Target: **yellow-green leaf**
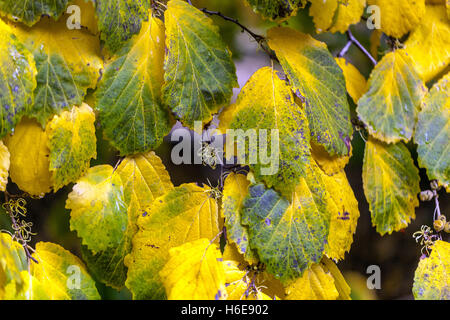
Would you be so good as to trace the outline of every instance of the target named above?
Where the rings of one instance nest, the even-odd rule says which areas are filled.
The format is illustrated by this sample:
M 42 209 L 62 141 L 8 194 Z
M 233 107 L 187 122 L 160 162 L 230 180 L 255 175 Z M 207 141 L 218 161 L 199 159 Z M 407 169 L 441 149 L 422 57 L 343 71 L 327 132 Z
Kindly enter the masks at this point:
M 420 106 L 420 102 L 427 92 L 422 81 L 414 69 L 414 63 L 403 48 L 386 54 L 373 70 L 371 74 L 367 85 L 368 91 L 362 96 L 358 102 L 357 112 L 360 119 L 365 123 L 370 134 L 380 140 L 389 143 L 394 143 L 402 140 L 406 142 L 411 139 Z
M 414 298 L 417 300 L 450 300 L 450 243 L 442 240 L 437 240 L 432 247 L 432 251 L 429 257 L 421 259 L 415 272 L 413 290 Z
M 446 68 L 450 63 L 450 21 L 446 15 L 444 6 L 426 6 L 426 17 L 410 35 L 405 43 L 406 51 L 414 62 L 414 67 L 423 80 L 427 82 L 431 80 Z
M 269 46 L 275 51 L 283 68 L 287 75 L 296 94 L 302 101 L 309 123 L 311 134 L 311 140 L 323 146 L 330 155 L 348 155 L 350 151 L 350 138 L 353 130 L 350 120 L 350 111 L 345 88 L 345 81 L 342 71 L 339 67 L 324 43 L 316 40 L 309 35 L 301 33 L 292 29 L 278 27 L 268 30 Z
M 0 76 L 2 80 L 0 83 L 0 106 L 0 138 L 3 137 L 13 129 L 19 121 L 22 115 L 29 113 L 33 103 L 33 91 L 36 87 L 36 68 L 33 56 L 17 39 L 13 34 L 12 28 L 0 19 Z
M 163 92 L 163 98 L 165 103 L 185 125 L 193 128 L 195 121 L 209 122 L 212 118 L 212 114 L 218 112 L 221 107 L 228 105 L 232 94 L 233 87 L 238 87 L 234 64 L 231 58 L 231 54 L 222 41 L 218 27 L 213 24 L 212 20 L 196 8 L 181 0 L 170 0 L 165 13 L 166 39 L 167 52 L 165 62 L 165 70 Z
M 310 11 L 310 15 L 312 16 L 316 26 L 316 30 L 318 33 L 327 31 L 332 32 L 339 32 L 343 33 L 347 31 L 350 25 L 354 24 L 359 22 L 364 10 L 366 4 L 366 0 L 310 0 L 311 4 Z
M 425 15 L 425 0 L 417 0 L 413 1 L 407 0 L 398 0 L 394 1 L 388 0 L 368 0 L 368 5 L 377 5 L 380 11 L 381 25 L 381 30 L 390 37 L 400 38 L 410 31 L 415 29 L 423 19 L 425 21 L 429 19 Z
M 4 145 L 3 141 L 0 141 L 0 191 L 4 191 L 6 190 L 6 186 L 8 182 L 9 171 L 10 165 L 10 154 L 8 148 Z
M 128 268 L 128 276 L 126 285 L 133 294 L 133 299 L 161 299 L 165 297 L 165 292 L 159 276 L 159 272 L 168 260 L 170 248 L 176 247 L 188 242 L 203 238 L 212 239 L 216 237 L 219 232 L 218 209 L 216 201 L 210 194 L 210 189 L 206 187 L 202 188 L 194 184 L 183 184 L 171 190 L 162 196 L 155 199 L 150 207 L 138 219 L 139 230 L 133 239 L 133 250 L 125 259 L 125 264 Z
M 71 210 L 70 229 L 78 232 L 78 236 L 82 238 L 82 243 L 88 247 L 94 254 L 107 249 L 113 249 L 118 246 L 121 242 L 128 223 L 127 209 L 124 197 L 122 182 L 120 176 L 108 165 L 98 165 L 100 166 L 91 167 L 84 176 L 80 178 L 74 186 L 72 191 L 68 196 L 66 203 L 66 208 Z
M 26 287 L 20 272 L 27 270 L 27 260 L 25 252 L 22 246 L 7 233 L 0 232 L 0 300 L 4 300 L 8 285 L 10 288 L 7 290 L 14 290 L 15 293 L 25 291 Z
M 152 149 L 156 149 L 162 142 L 163 137 L 170 132 L 169 113 L 167 108 L 161 104 L 161 87 L 163 82 L 164 44 L 164 26 L 160 19 L 150 17 L 150 21 L 143 23 L 140 33 L 132 38 L 106 65 L 106 69 L 96 93 L 96 107 L 99 111 L 99 117 L 103 127 L 104 134 L 113 146 L 119 150 L 122 155 L 134 154 L 140 152 L 146 152 Z
M 415 209 L 419 204 L 417 196 L 420 191 L 419 182 L 419 171 L 415 166 L 409 151 L 403 143 L 391 144 L 386 144 L 369 137 L 365 149 L 362 175 L 364 192 L 369 205 L 373 224 L 381 235 L 406 228 L 411 220 L 415 218 Z
M 267 271 L 285 284 L 302 275 L 312 264 L 320 261 L 328 237 L 331 212 L 329 206 L 329 195 L 324 188 L 319 167 L 315 166 L 308 169 L 306 177 L 302 179 L 288 200 L 282 197 L 272 189 L 267 189 L 261 184 L 250 186 L 249 194 L 244 201 L 244 209 L 242 215 L 242 223 L 248 227 L 250 238 L 249 242 L 252 249 L 256 250 L 260 261 L 266 264 Z
M 359 71 L 354 65 L 350 63 L 344 58 L 335 58 L 337 63 L 342 70 L 344 75 L 346 86 L 347 91 L 350 96 L 356 104 L 360 98 L 366 91 L 367 82 L 363 75 Z
M 54 114 L 59 114 L 64 110 L 68 110 L 74 105 L 81 105 L 88 88 L 94 89 L 100 76 L 100 70 L 103 66 L 100 51 L 99 40 L 86 29 L 78 29 L 69 30 L 66 25 L 66 19 L 61 19 L 56 22 L 47 17 L 43 17 L 41 21 L 31 28 L 18 24 L 13 25 L 16 35 L 33 54 L 36 62 L 37 73 L 36 78 L 37 86 L 34 92 L 34 103 L 30 115 L 36 118 L 44 128 L 48 119 Z
M 305 169 L 308 165 L 310 160 L 310 153 L 308 121 L 303 110 L 295 102 L 289 87 L 280 78 L 277 72 L 268 67 L 260 69 L 252 76 L 239 95 L 238 100 L 234 108 L 230 128 L 235 130 L 227 134 L 227 142 L 237 141 L 237 156 L 240 163 L 249 164 L 258 181 L 264 181 L 268 187 L 273 187 L 285 195 L 290 195 L 304 174 Z M 252 143 L 244 144 L 245 134 L 249 134 L 249 139 Z M 226 157 L 230 156 L 228 147 Z M 260 134 L 264 130 L 265 136 Z
M 221 253 L 219 247 L 205 238 L 202 238 L 171 249 L 169 251 L 170 258 L 163 268 L 160 272 L 160 276 L 166 290 L 168 300 L 217 300 L 226 298 L 225 280 L 225 276 Z
M 114 53 L 118 51 L 133 35 L 139 33 L 143 21 L 149 19 L 150 0 L 96 0 L 95 3 L 96 12 L 98 19 L 98 28 L 101 34 L 101 38 L 105 43 L 105 47 L 109 52 Z
M 91 158 L 96 158 L 96 140 L 94 123 L 95 121 L 95 115 L 92 109 L 88 105 L 83 103 L 80 107 L 73 106 L 70 111 L 65 111 L 58 116 L 56 114 L 46 127 L 46 132 L 48 139 L 48 145 L 50 152 L 50 160 L 49 169 L 52 174 L 53 188 L 56 191 L 65 185 L 75 181 L 88 170 Z
M 155 199 L 163 195 L 173 189 L 173 185 L 171 181 L 168 173 L 160 158 L 152 151 L 150 152 L 126 157 L 120 164 L 117 169 L 117 173 L 120 175 L 124 188 L 124 193 L 126 201 L 129 202 L 133 197 L 137 200 L 141 210 L 147 209 Z
M 33 277 L 38 280 L 40 284 L 51 300 L 99 300 L 100 296 L 95 285 L 95 281 L 89 275 L 82 261 L 68 251 L 56 244 L 45 242 L 40 242 L 36 244 L 36 250 L 32 256 L 40 263 L 32 263 L 30 272 Z
M 353 234 L 355 233 L 358 219 L 360 215 L 358 207 L 358 203 L 355 197 L 352 189 L 347 179 L 345 172 L 343 170 L 330 177 L 323 173 L 322 178 L 323 182 L 328 192 L 335 207 L 331 212 L 330 228 L 327 243 L 325 246 L 325 252 L 327 256 L 335 260 L 340 260 L 344 258 L 345 253 L 349 251 L 353 242 Z
M 41 19 L 41 16 L 49 16 L 56 20 L 62 15 L 67 6 L 68 0 L 2 0 L 0 3 L 0 15 L 5 16 L 12 20 L 22 22 L 27 25 L 31 26 Z
M 48 138 L 46 133 L 36 121 L 28 118 L 23 118 L 20 123 L 16 126 L 13 134 L 6 136 L 5 143 L 10 153 L 10 176 L 12 181 L 17 184 L 20 189 L 32 195 L 41 197 L 46 193 L 50 192 L 52 185 L 51 174 L 49 170 L 49 159 Z
M 306 4 L 306 0 L 246 0 L 246 3 L 251 6 L 254 11 L 260 14 L 264 17 L 276 21 L 280 22 L 292 16 L 295 16 L 299 8 L 303 8 Z
M 337 156 L 339 155 L 330 156 L 322 146 L 312 143 L 311 146 L 311 153 L 312 157 L 322 170 L 328 175 L 333 175 L 341 171 L 348 163 L 351 157 L 352 149 L 350 149 L 350 154 L 347 156 Z
M 437 179 L 439 183 L 447 188 L 450 186 L 450 72 L 437 83 L 432 88 L 426 97 L 422 100 L 422 109 L 419 114 L 416 130 L 414 136 L 414 140 L 418 147 L 417 149 L 419 166 L 427 169 L 427 174 L 430 180 Z

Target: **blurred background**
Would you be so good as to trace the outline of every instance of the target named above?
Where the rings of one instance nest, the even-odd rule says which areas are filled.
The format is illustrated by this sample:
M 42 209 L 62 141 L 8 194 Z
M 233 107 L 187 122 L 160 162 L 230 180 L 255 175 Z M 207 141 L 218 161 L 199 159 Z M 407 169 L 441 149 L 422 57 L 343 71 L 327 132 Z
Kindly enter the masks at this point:
M 364 140 L 356 130 L 353 137 L 353 155 L 346 169 L 347 176 L 359 203 L 360 216 L 352 247 L 344 261 L 339 262 L 338 266 L 352 289 L 352 299 L 412 299 L 412 288 L 414 273 L 421 255 L 421 248 L 411 236 L 424 224 L 432 226 L 434 202 L 420 202 L 420 207 L 416 209 L 416 218 L 405 230 L 381 237 L 372 226 L 367 202 L 364 196 L 361 177 L 364 148 Z M 81 258 L 80 241 L 75 232 L 71 232 L 69 226 L 70 211 L 65 208 L 65 201 L 73 185 L 68 185 L 54 194 L 48 194 L 44 199 L 27 199 L 27 220 L 34 222 L 33 231 L 38 233 L 33 238 L 32 247 L 38 241 L 48 241 L 57 243 Z M 271 66 L 271 61 L 252 39 L 237 26 L 218 17 L 211 17 L 220 28 L 224 40 L 232 51 L 236 66 L 239 84 L 241 88 L 255 71 L 264 66 Z M 237 19 L 244 25 L 260 35 L 265 35 L 266 30 L 276 24 L 269 21 L 265 21 L 244 4 L 243 0 L 192 0 L 193 6 L 221 12 L 225 15 Z M 166 165 L 174 185 L 190 182 L 208 183 L 208 179 L 214 187 L 217 183 L 220 173 L 219 169 L 214 170 L 202 165 L 173 165 L 170 160 L 171 145 L 170 138 L 166 137 L 165 141 L 156 151 Z M 325 33 L 317 35 L 307 7 L 282 24 L 306 33 L 327 44 L 330 51 L 335 57 L 348 41 L 346 35 Z M 350 28 L 358 40 L 378 59 L 389 50 L 388 39 L 382 37 L 378 48 L 371 45 L 372 31 L 367 29 L 364 22 L 359 23 Z M 103 138 L 101 127 L 97 123 L 97 159 L 91 161 L 91 166 L 108 163 L 114 166 L 119 159 L 117 154 Z M 367 79 L 373 67 L 368 58 L 359 51 L 356 47 L 352 45 L 345 58 L 357 67 Z M 366 284 L 366 270 L 369 265 L 378 265 L 381 270 L 381 290 L 368 290 Z M 126 288 L 120 292 L 98 283 L 99 291 L 104 299 L 130 299 L 131 295 Z M 448 212 L 450 201 L 445 191 L 441 191 L 439 199 L 442 214 Z M 0 213 L 0 229 L 11 230 L 11 222 L 8 216 Z M 421 190 L 429 189 L 429 182 L 424 169 L 420 169 L 421 183 Z M 417 165 L 417 157 L 414 145 L 411 142 L 408 146 Z M 7 188 L 12 193 L 19 193 L 11 181 Z M 352 100 L 348 99 L 354 116 L 355 105 Z M 234 100 L 240 89 L 235 89 Z

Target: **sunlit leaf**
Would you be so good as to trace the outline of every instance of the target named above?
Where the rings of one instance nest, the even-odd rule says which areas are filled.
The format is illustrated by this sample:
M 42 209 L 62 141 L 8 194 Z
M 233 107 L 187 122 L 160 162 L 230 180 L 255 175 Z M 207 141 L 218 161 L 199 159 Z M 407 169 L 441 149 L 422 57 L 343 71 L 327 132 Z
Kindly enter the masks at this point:
M 160 276 L 166 290 L 166 293 L 169 300 L 218 300 L 226 297 L 225 282 L 225 276 L 221 253 L 219 247 L 215 244 L 211 244 L 208 239 L 202 238 L 171 249 L 169 251 L 170 258 L 163 268 L 160 272 Z
M 426 257 L 420 260 L 419 264 L 415 272 L 413 290 L 414 298 L 418 300 L 450 300 L 450 243 L 438 239 L 432 247 L 432 251 L 429 257 Z
M 419 204 L 417 196 L 420 191 L 419 182 L 419 174 L 418 170 L 415 166 L 409 151 L 403 143 L 391 144 L 389 145 L 371 138 L 366 143 L 363 166 L 363 173 L 362 177 L 365 196 L 368 202 L 373 224 L 378 232 L 382 235 L 403 229 L 408 226 L 411 220 L 415 218 L 415 209 Z
M 368 5 L 377 5 L 380 11 L 381 25 L 382 31 L 389 36 L 399 38 L 417 27 L 422 20 L 429 20 L 425 15 L 425 0 L 417 0 L 413 1 L 407 0 L 398 0 L 394 1 L 388 0 L 368 0 Z
M 366 84 L 367 86 L 366 80 L 360 72 L 354 65 L 350 63 L 344 58 L 335 58 L 337 63 L 342 70 L 344 75 L 346 86 L 347 91 L 350 96 L 357 105 L 359 98 L 366 92 Z
M 423 109 L 419 112 L 417 127 L 414 136 L 414 140 L 418 145 L 417 151 L 418 153 L 418 160 L 420 167 L 427 168 L 427 174 L 430 179 L 436 179 L 443 185 L 448 188 L 450 184 L 450 72 L 433 86 L 429 93 L 423 100 L 421 105 Z
M 66 184 L 76 181 L 80 176 L 84 174 L 89 167 L 90 159 L 96 157 L 96 140 L 94 123 L 95 121 L 95 115 L 92 109 L 86 104 L 83 104 L 79 107 L 74 106 L 70 111 L 65 111 L 59 116 L 55 115 L 53 119 L 46 125 L 46 132 L 48 139 L 48 145 L 50 152 L 50 161 L 49 168 L 52 174 L 53 188 L 56 191 Z
M 133 239 L 133 250 L 125 259 L 125 264 L 129 269 L 126 285 L 133 294 L 133 299 L 161 299 L 165 297 L 165 292 L 159 276 L 159 272 L 168 260 L 170 248 L 179 246 L 187 242 L 205 238 L 212 240 L 219 234 L 218 209 L 216 200 L 210 196 L 210 189 L 198 187 L 194 184 L 183 184 L 171 190 L 162 196 L 154 200 L 148 211 L 142 214 L 138 220 L 139 231 Z
M 121 243 L 128 221 L 126 204 L 124 198 L 122 182 L 120 176 L 108 165 L 98 165 L 100 166 L 91 167 L 84 176 L 80 178 L 74 186 L 72 191 L 68 196 L 66 203 L 66 208 L 71 210 L 70 228 L 78 233 L 78 236 L 82 238 L 82 244 L 86 245 L 94 254 L 107 249 L 113 249 Z
M 445 8 L 442 6 L 426 6 L 426 17 L 410 35 L 405 43 L 406 51 L 414 63 L 415 69 L 426 83 L 444 70 L 450 63 L 450 22 L 445 13 Z
M 322 170 L 328 175 L 333 175 L 339 172 L 346 167 L 351 157 L 352 149 L 350 149 L 350 154 L 347 156 L 337 156 L 339 155 L 330 156 L 322 146 L 312 143 L 311 146 L 311 153 L 312 157 Z
M 181 0 L 170 0 L 165 14 L 166 38 L 167 53 L 164 66 L 165 70 L 163 92 L 163 98 L 165 103 L 185 125 L 193 128 L 195 121 L 209 122 L 212 118 L 212 114 L 218 112 L 220 108 L 229 104 L 233 87 L 238 87 L 235 69 L 230 52 L 222 41 L 218 27 L 213 24 L 212 20 L 196 8 Z
M 366 4 L 366 0 L 310 0 L 311 4 L 310 10 L 309 12 L 315 23 L 317 33 L 329 31 L 330 32 L 339 32 L 343 33 L 347 31 L 350 25 L 354 24 L 359 22 L 364 10 Z
M 251 6 L 254 11 L 271 20 L 275 20 L 279 21 L 296 15 L 298 9 L 303 8 L 306 4 L 306 0 L 246 0 L 246 3 Z
M 18 242 L 13 240 L 11 236 L 7 233 L 0 232 L 0 300 L 6 299 L 5 297 L 7 286 L 10 286 L 9 290 L 14 290 L 14 293 L 25 291 L 25 284 L 21 275 L 21 272 L 27 270 L 27 260 L 25 252 L 22 246 Z
M 6 185 L 8 182 L 9 171 L 10 165 L 10 154 L 8 148 L 4 145 L 3 141 L 0 141 L 0 191 L 5 191 L 6 189 Z
M 386 54 L 373 70 L 367 85 L 368 91 L 362 96 L 358 102 L 357 112 L 360 119 L 365 123 L 370 134 L 376 138 L 388 143 L 394 143 L 402 140 L 406 142 L 411 139 L 419 110 L 420 102 L 426 93 L 426 88 L 414 69 L 414 63 L 405 51 L 401 49 Z
M 97 100 L 96 107 L 99 111 L 99 117 L 103 127 L 104 134 L 114 147 L 118 149 L 122 155 L 134 154 L 140 152 L 146 152 L 159 146 L 162 142 L 163 137 L 170 132 L 168 109 L 162 105 L 160 90 L 163 82 L 164 40 L 164 27 L 162 21 L 156 18 L 150 18 L 150 22 L 144 22 L 139 34 L 135 36 L 113 57 L 111 62 L 107 63 L 105 72 L 100 83 L 96 95 Z
M 316 40 L 309 35 L 301 33 L 292 29 L 279 27 L 268 30 L 269 45 L 276 53 L 283 68 L 286 73 L 297 96 L 302 100 L 307 116 L 311 133 L 311 140 L 323 146 L 330 155 L 348 155 L 350 151 L 350 138 L 352 134 L 352 128 L 350 120 L 350 112 L 346 94 L 345 81 L 342 71 L 334 59 L 324 43 Z
M 52 183 L 51 174 L 49 170 L 49 156 L 50 152 L 48 148 L 48 138 L 46 133 L 36 121 L 28 118 L 23 118 L 20 123 L 16 126 L 13 134 L 6 136 L 5 143 L 10 153 L 10 176 L 12 181 L 17 184 L 20 189 L 34 196 L 41 196 L 51 191 Z

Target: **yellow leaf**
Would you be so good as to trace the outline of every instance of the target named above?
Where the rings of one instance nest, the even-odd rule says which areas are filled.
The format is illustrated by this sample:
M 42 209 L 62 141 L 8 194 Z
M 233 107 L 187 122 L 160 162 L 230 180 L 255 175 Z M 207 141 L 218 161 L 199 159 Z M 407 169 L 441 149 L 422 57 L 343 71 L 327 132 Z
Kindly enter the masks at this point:
M 11 236 L 7 233 L 0 232 L 0 300 L 6 299 L 5 298 L 6 291 L 12 290 L 16 293 L 21 292 L 25 290 L 25 284 L 21 275 L 21 272 L 27 270 L 27 258 L 22 246 L 18 242 L 13 240 Z M 11 294 L 14 296 L 17 294 Z M 6 287 L 9 286 L 9 289 Z
M 351 25 L 359 22 L 364 10 L 366 4 L 366 0 L 311 0 L 310 15 L 312 15 L 316 26 L 316 31 L 319 33 L 328 31 L 331 32 L 336 32 L 345 33 Z
M 330 229 L 326 246 L 325 247 L 325 252 L 327 256 L 335 260 L 339 260 L 344 258 L 346 252 L 348 252 L 353 242 L 353 234 L 355 233 L 358 219 L 360 215 L 358 207 L 358 203 L 355 197 L 352 189 L 347 179 L 345 172 L 343 170 L 332 176 L 324 174 L 322 176 L 323 181 L 334 205 L 334 210 L 331 211 Z
M 150 152 L 126 157 L 119 165 L 116 172 L 120 175 L 124 188 L 125 199 L 128 203 L 133 196 L 138 202 L 141 210 L 146 210 L 156 198 L 164 194 L 173 189 L 173 185 L 171 181 L 168 173 L 160 158 L 152 151 Z
M 400 38 L 410 31 L 415 29 L 425 16 L 425 0 L 417 0 L 413 1 L 407 0 L 398 0 L 394 1 L 390 0 L 368 0 L 368 5 L 376 5 L 380 8 L 381 24 L 381 30 L 388 35 L 396 38 Z M 423 20 L 425 21 L 429 19 L 428 18 Z
M 169 250 L 170 258 L 163 268 L 160 272 L 160 276 L 166 290 L 167 296 L 169 300 L 213 300 L 226 299 L 225 276 L 220 249 L 216 244 L 212 244 L 208 239 L 202 238 L 173 248 Z
M 349 161 L 352 154 L 352 148 L 350 148 L 350 152 L 348 156 L 340 156 L 338 155 L 330 156 L 322 146 L 312 143 L 311 146 L 311 154 L 313 158 L 323 171 L 328 175 L 333 175 L 345 168 Z
M 219 225 L 218 216 L 218 208 L 216 200 L 212 198 L 209 187 L 202 188 L 193 183 L 184 184 L 174 188 L 162 196 L 155 199 L 147 211 L 140 216 L 138 220 L 139 230 L 133 239 L 133 250 L 125 259 L 125 264 L 128 268 L 128 276 L 126 285 L 133 294 L 134 299 L 161 299 L 166 296 L 159 275 L 160 271 L 169 258 L 169 250 L 173 247 L 179 246 L 187 242 L 203 238 L 211 240 L 215 237 L 218 242 Z
M 81 21 L 80 23 L 82 27 L 86 27 L 90 32 L 94 34 L 98 34 L 98 27 L 96 14 L 95 9 L 95 5 L 93 1 L 87 0 L 72 0 L 71 3 L 80 7 L 81 17 Z M 65 14 L 63 18 L 67 21 L 69 14 Z
M 322 263 L 312 264 L 312 266 L 306 270 L 302 276 L 296 280 L 286 288 L 286 300 L 335 300 L 339 297 L 339 293 L 336 288 L 334 279 L 331 273 L 324 267 Z
M 6 186 L 8 182 L 8 178 L 10 165 L 10 154 L 8 148 L 4 145 L 3 141 L 0 141 L 0 191 L 4 191 L 6 190 Z
M 343 58 L 334 58 L 343 72 L 346 84 L 346 88 L 348 93 L 355 103 L 357 104 L 360 97 L 365 93 L 366 89 L 366 84 L 367 86 L 366 80 L 356 67 L 347 61 Z
M 10 154 L 10 176 L 12 181 L 17 184 L 20 189 L 34 196 L 42 196 L 46 193 L 50 192 L 52 186 L 51 175 L 49 168 L 49 159 L 48 138 L 46 133 L 36 121 L 24 117 L 16 127 L 13 134 L 6 136 L 5 143 L 9 150 Z
M 349 300 L 352 298 L 350 297 L 351 289 L 349 285 L 348 285 L 346 280 L 334 262 L 330 259 L 325 256 L 322 259 L 322 268 L 326 268 L 331 274 L 333 277 L 335 282 L 335 286 L 339 294 L 338 300 Z
M 370 39 L 370 52 L 372 56 L 373 56 L 375 60 L 378 60 L 379 54 L 379 48 L 381 44 L 381 39 L 383 34 L 381 30 L 377 29 L 374 29 L 371 34 Z
M 450 64 L 450 22 L 446 16 L 444 6 L 426 6 L 426 18 L 422 22 L 410 35 L 405 44 L 406 51 L 414 62 L 414 66 L 417 72 L 425 82 L 428 82 L 444 70 Z
M 36 249 L 32 256 L 40 263 L 32 263 L 30 272 L 33 277 L 37 279 L 42 286 L 51 300 L 95 300 L 100 299 L 95 283 L 88 273 L 82 261 L 68 251 L 56 244 L 45 242 L 40 242 L 36 244 Z
M 415 218 L 415 209 L 419 204 L 417 196 L 420 191 L 419 182 L 419 172 L 412 159 L 409 151 L 403 143 L 392 144 L 388 145 L 373 138 L 369 137 L 365 147 L 362 178 L 364 191 L 366 198 L 368 202 L 373 224 L 381 235 L 398 231 L 408 226 L 411 220 Z
M 450 243 L 441 240 L 437 240 L 432 247 L 432 251 L 429 257 L 426 257 L 421 260 L 415 272 L 413 290 L 414 298 L 418 300 L 450 300 Z
M 63 186 L 76 181 L 79 177 L 83 175 L 89 167 L 91 158 L 96 158 L 96 140 L 94 123 L 95 121 L 95 115 L 93 111 L 87 104 L 84 103 L 79 107 L 74 106 L 70 111 L 65 111 L 59 115 L 55 115 L 51 121 L 47 123 L 46 132 L 48 139 L 48 145 L 50 152 L 50 161 L 49 168 L 52 174 L 53 188 L 55 192 Z

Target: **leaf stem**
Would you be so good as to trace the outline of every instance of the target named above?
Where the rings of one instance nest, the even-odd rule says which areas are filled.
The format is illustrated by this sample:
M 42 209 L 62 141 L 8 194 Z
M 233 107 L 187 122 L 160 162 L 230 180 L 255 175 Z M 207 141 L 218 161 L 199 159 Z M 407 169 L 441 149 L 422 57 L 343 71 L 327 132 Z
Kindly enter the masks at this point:
M 342 57 L 347 53 L 349 49 L 352 44 L 356 45 L 360 51 L 361 51 L 368 57 L 371 62 L 376 66 L 377 62 L 372 56 L 353 35 L 349 28 L 349 30 L 346 33 L 348 40 L 347 44 L 345 45 L 343 49 L 339 52 L 338 57 Z

